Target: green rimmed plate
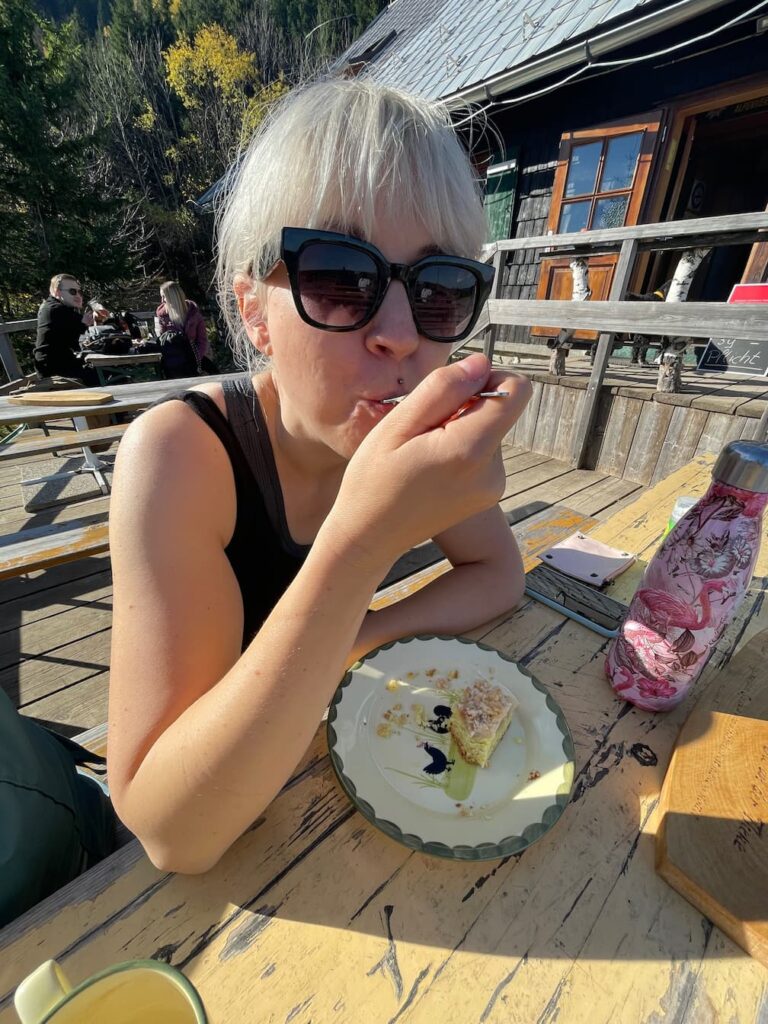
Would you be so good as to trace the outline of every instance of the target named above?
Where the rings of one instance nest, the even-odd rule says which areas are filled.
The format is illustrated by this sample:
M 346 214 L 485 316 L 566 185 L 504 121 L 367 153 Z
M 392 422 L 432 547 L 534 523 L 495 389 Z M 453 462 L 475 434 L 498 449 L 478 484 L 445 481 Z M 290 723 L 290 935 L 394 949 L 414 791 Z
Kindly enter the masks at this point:
M 337 689 L 329 709 L 327 730 L 330 756 L 339 781 L 357 809 L 378 829 L 410 848 L 442 857 L 466 860 L 496 859 L 523 851 L 556 823 L 569 800 L 574 780 L 574 745 L 563 713 L 548 691 L 524 668 L 490 647 L 456 637 L 418 636 L 398 640 L 373 651 L 350 669 Z M 485 770 L 464 763 L 447 728 L 451 707 L 461 689 L 480 677 L 503 686 L 520 701 L 511 723 Z

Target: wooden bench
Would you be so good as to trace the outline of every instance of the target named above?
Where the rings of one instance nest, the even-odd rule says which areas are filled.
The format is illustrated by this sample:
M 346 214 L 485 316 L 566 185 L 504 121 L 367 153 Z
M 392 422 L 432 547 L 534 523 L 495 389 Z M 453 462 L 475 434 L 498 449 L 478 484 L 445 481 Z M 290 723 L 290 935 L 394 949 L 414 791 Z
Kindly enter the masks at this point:
M 49 436 L 36 438 L 30 441 L 16 441 L 0 448 L 0 464 L 21 460 L 33 456 L 60 452 L 100 444 L 110 444 L 120 440 L 129 424 L 118 424 L 109 426 L 79 431 L 67 431 L 66 434 L 55 437 Z
M 63 563 L 103 553 L 109 550 L 107 514 L 103 512 L 64 524 L 54 524 L 36 528 L 21 530 L 0 538 L 0 580 L 27 574 L 36 570 L 47 569 Z
M 106 722 L 73 737 L 73 740 L 93 753 L 105 758 L 107 754 L 107 738 L 108 726 Z M 116 848 L 121 848 L 135 839 L 134 834 L 118 819 L 115 830 Z M 92 774 L 100 781 L 108 781 L 108 776 Z
M 106 758 L 107 750 L 107 723 L 102 723 L 71 738 L 78 743 L 93 753 Z

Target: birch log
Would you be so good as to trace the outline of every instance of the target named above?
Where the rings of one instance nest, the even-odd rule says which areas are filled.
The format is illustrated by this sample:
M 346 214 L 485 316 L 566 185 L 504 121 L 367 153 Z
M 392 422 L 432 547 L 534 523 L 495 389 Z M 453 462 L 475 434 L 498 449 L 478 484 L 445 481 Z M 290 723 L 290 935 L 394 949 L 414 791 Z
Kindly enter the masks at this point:
M 661 354 L 657 388 L 658 392 L 679 393 L 681 389 L 681 377 L 683 357 L 688 342 L 688 338 L 672 338 L 668 348 Z M 665 302 L 682 302 L 686 301 L 693 278 L 701 262 L 709 252 L 710 248 L 696 248 L 682 253 L 674 273 Z
M 561 330 L 556 340 L 548 342 L 552 350 L 550 360 L 549 372 L 558 376 L 566 375 L 566 355 L 572 346 L 573 330 Z M 587 301 L 592 294 L 588 282 L 588 272 L 587 261 L 583 258 L 574 258 L 570 263 L 573 284 L 572 301 Z

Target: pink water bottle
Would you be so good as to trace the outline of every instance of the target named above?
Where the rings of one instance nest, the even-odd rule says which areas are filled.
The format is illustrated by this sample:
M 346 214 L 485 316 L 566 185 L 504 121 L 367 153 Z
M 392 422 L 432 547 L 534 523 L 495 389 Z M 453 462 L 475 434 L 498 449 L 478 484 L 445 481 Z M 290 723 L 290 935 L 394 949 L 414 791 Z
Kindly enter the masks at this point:
M 672 529 L 647 567 L 618 636 L 611 642 L 606 659 L 606 673 L 616 693 L 639 707 L 652 711 L 669 710 L 681 702 L 702 670 L 722 632 L 734 618 L 748 588 L 760 546 L 763 512 L 768 502 L 768 445 L 736 440 L 724 447 L 713 468 L 713 480 L 706 494 Z

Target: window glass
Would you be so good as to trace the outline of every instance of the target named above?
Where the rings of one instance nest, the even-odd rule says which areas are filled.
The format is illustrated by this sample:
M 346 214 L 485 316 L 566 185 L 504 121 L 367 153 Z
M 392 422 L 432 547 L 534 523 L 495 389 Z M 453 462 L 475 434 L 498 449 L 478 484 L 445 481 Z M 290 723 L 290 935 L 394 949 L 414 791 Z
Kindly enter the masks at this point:
M 584 144 L 572 147 L 565 190 L 566 197 L 588 194 L 594 191 L 597 170 L 603 142 L 597 142 Z
M 587 228 L 591 202 L 590 200 L 571 203 L 563 204 L 558 227 L 558 231 L 562 233 L 575 232 Z
M 599 192 L 612 191 L 631 187 L 642 140 L 642 132 L 619 136 L 611 139 L 608 144 Z
M 592 225 L 593 229 L 620 227 L 624 225 L 629 196 L 624 195 L 615 197 L 601 199 L 597 201 Z

